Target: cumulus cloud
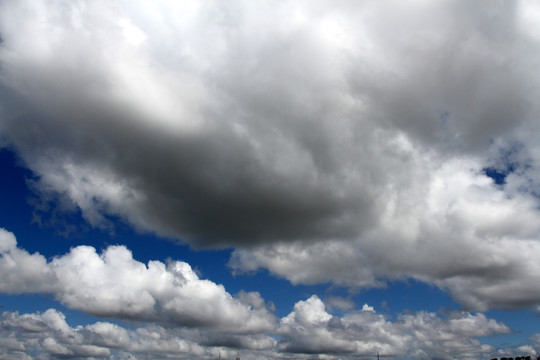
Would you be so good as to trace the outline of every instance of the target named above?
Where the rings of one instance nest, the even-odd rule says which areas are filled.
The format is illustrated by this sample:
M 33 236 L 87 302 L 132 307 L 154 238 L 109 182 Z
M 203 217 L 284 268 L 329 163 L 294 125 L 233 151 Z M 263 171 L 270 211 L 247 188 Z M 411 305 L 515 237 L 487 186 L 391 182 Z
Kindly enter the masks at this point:
M 454 313 L 444 319 L 433 313 L 423 312 L 401 315 L 394 321 L 390 321 L 374 311 L 373 307 L 366 304 L 362 310 L 349 312 L 339 319 L 326 311 L 324 304 L 318 297 L 313 296 L 306 300 L 298 302 L 290 314 L 281 319 L 278 332 L 282 337 L 279 347 L 283 351 L 304 353 L 357 354 L 380 354 L 399 357 L 448 359 L 453 358 L 477 359 L 492 353 L 496 349 L 480 342 L 474 338 L 511 332 L 507 326 L 494 320 L 486 318 L 484 314 L 474 314 L 462 312 Z
M 0 290 L 5 293 L 15 294 L 30 293 L 51 294 L 62 303 L 70 308 L 101 316 L 144 321 L 152 321 L 191 327 L 200 327 L 237 334 L 266 331 L 273 329 L 275 325 L 274 315 L 269 311 L 258 293 L 243 293 L 239 300 L 227 292 L 223 286 L 204 279 L 200 279 L 187 263 L 179 261 L 172 261 L 167 265 L 159 261 L 150 261 L 147 265 L 133 259 L 131 252 L 125 246 L 111 246 L 104 250 L 102 254 L 98 254 L 92 246 L 77 246 L 68 253 L 48 261 L 41 254 L 30 254 L 24 250 L 17 248 L 13 234 L 0 229 L 0 272 L 7 275 L 0 278 Z
M 471 359 L 484 358 L 496 353 L 494 348 L 473 338 L 510 332 L 509 328 L 505 325 L 482 315 L 462 312 L 453 313 L 444 318 L 425 312 L 402 315 L 393 321 L 389 321 L 366 305 L 364 310 L 348 312 L 342 317 L 336 317 L 327 312 L 323 303 L 318 297 L 313 296 L 306 300 L 298 302 L 290 314 L 281 319 L 279 328 L 274 336 L 258 335 L 242 336 L 238 343 L 219 344 L 214 334 L 183 328 L 170 328 L 152 324 L 136 328 L 125 328 L 120 325 L 107 322 L 98 322 L 82 326 L 70 327 L 63 314 L 53 308 L 41 313 L 21 314 L 7 311 L 2 314 L 0 321 L 0 355 L 8 358 L 31 352 L 45 358 L 80 358 L 85 357 L 158 359 L 166 357 L 183 358 L 214 358 L 221 353 L 225 359 L 234 357 L 233 348 L 243 348 L 242 358 L 253 359 L 303 358 L 314 352 L 325 354 L 328 359 L 355 358 L 360 355 L 379 353 L 383 355 L 419 359 L 426 357 L 444 359 L 456 358 Z M 514 351 L 533 353 L 537 345 L 532 338 L 532 343 Z M 274 340 L 277 335 L 279 342 Z
M 309 283 L 330 281 L 349 286 L 381 286 L 380 278 L 396 279 L 411 277 L 436 284 L 443 289 L 449 290 L 456 299 L 471 309 L 482 310 L 492 307 L 513 308 L 533 306 L 540 301 L 540 289 L 533 279 L 539 270 L 536 259 L 540 254 L 540 244 L 537 239 L 538 227 L 536 200 L 519 193 L 507 194 L 478 170 L 478 164 L 464 159 L 448 163 L 433 172 L 431 182 L 425 185 L 424 203 L 420 206 L 412 206 L 406 210 L 395 210 L 396 202 L 391 207 L 392 212 L 381 217 L 379 221 L 382 225 L 354 241 L 337 240 L 310 244 L 303 242 L 272 244 L 250 249 L 238 249 L 233 254 L 229 265 L 236 271 L 253 271 L 262 266 L 294 283 Z M 388 197 L 405 196 L 388 191 Z
M 98 255 L 92 247 L 78 246 L 66 254 L 47 261 L 41 254 L 31 254 L 19 248 L 14 235 L 2 229 L 0 233 L 0 272 L 7 275 L 0 277 L 1 292 L 14 294 L 25 293 L 50 294 L 68 307 L 91 314 L 124 320 L 134 320 L 127 329 L 120 324 L 102 322 L 74 327 L 69 326 L 63 314 L 53 309 L 40 313 L 21 314 L 8 311 L 3 312 L 0 322 L 0 358 L 24 358 L 30 354 L 37 354 L 43 358 L 82 358 L 86 357 L 160 359 L 164 357 L 189 358 L 214 358 L 221 353 L 230 359 L 235 349 L 242 349 L 243 359 L 305 358 L 314 353 L 325 354 L 329 359 L 348 358 L 377 353 L 398 357 L 423 358 L 452 358 L 477 359 L 507 352 L 534 353 L 538 347 L 538 336 L 532 337 L 530 343 L 514 349 L 496 349 L 476 339 L 511 332 L 509 327 L 480 313 L 454 312 L 442 317 L 434 313 L 424 312 L 402 314 L 393 319 L 386 318 L 367 303 L 359 310 L 352 310 L 353 305 L 344 298 L 329 298 L 328 302 L 345 313 L 341 317 L 330 313 L 323 301 L 315 295 L 294 305 L 293 311 L 278 321 L 267 309 L 267 304 L 258 293 L 242 291 L 235 298 L 228 294 L 223 287 L 208 280 L 201 280 L 185 262 L 172 261 L 167 265 L 154 260 L 145 265 L 133 259 L 129 250 L 122 246 L 111 246 Z
M 2 335 L 0 355 L 16 355 L 20 352 L 36 352 L 41 355 L 53 358 L 86 358 L 90 357 L 105 358 L 116 358 L 119 351 L 132 353 L 138 356 L 150 354 L 154 357 L 172 354 L 182 357 L 196 356 L 201 357 L 208 357 L 210 349 L 206 349 L 192 342 L 173 335 L 158 326 L 151 326 L 134 330 L 128 330 L 112 323 L 100 322 L 84 326 L 70 327 L 66 322 L 64 314 L 53 309 L 49 309 L 43 313 L 22 314 L 7 312 L 2 313 L 0 332 Z
M 235 272 L 265 268 L 296 283 L 330 282 L 355 286 L 381 286 L 385 280 L 412 277 L 444 288 L 470 309 L 529 307 L 540 304 L 540 288 L 534 277 L 538 272 L 540 214 L 538 207 L 540 156 L 537 64 L 540 59 L 538 27 L 533 25 L 540 12 L 529 2 L 481 2 L 473 6 L 457 1 L 399 3 L 302 1 L 293 3 L 193 2 L 90 2 L 4 1 L 0 6 L 0 133 L 4 144 L 13 148 L 36 175 L 35 189 L 44 201 L 50 198 L 79 210 L 91 226 L 111 229 L 111 216 L 125 220 L 138 229 L 172 237 L 196 247 L 238 247 L 230 262 Z M 77 252 L 93 251 L 81 247 L 63 261 L 76 261 Z
M 18 248 L 15 235 L 3 229 L 0 229 L 0 272 L 2 275 L 0 281 L 0 291 L 4 293 L 44 292 L 53 291 L 56 279 L 53 271 L 48 267 L 46 259 L 41 254 L 30 254 L 24 250 Z

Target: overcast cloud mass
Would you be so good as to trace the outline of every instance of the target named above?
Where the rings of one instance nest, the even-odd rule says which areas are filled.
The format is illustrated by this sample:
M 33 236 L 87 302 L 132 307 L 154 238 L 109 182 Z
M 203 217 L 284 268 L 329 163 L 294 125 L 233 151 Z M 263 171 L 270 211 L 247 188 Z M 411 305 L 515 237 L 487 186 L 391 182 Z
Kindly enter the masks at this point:
M 161 358 L 165 356 L 212 358 L 220 353 L 233 357 L 232 347 L 246 349 L 245 358 L 279 358 L 291 353 L 338 354 L 342 357 L 380 352 L 403 357 L 479 358 L 496 354 L 497 350 L 475 338 L 511 332 L 509 326 L 474 311 L 540 308 L 540 120 L 540 73 L 540 6 L 533 1 L 296 1 L 292 2 L 240 1 L 20 1 L 0 0 L 0 146 L 14 150 L 23 165 L 35 175 L 28 182 L 35 194 L 34 208 L 37 221 L 54 224 L 60 214 L 79 211 L 90 226 L 113 233 L 116 221 L 197 249 L 234 249 L 228 265 L 237 276 L 264 269 L 295 284 L 332 284 L 358 290 L 384 286 L 387 281 L 414 279 L 447 291 L 464 310 L 444 317 L 426 311 L 389 320 L 366 305 L 361 311 L 336 298 L 333 305 L 345 312 L 340 318 L 330 314 L 318 296 L 298 300 L 291 314 L 280 319 L 272 313 L 271 305 L 256 292 L 229 293 L 223 285 L 201 278 L 181 260 L 138 262 L 126 246 L 110 246 L 102 251 L 83 245 L 50 259 L 19 247 L 10 229 L 0 231 L 0 291 L 7 294 L 49 294 L 68 308 L 111 319 L 135 321 L 130 328 L 107 321 L 71 328 L 59 310 L 24 314 L 4 311 L 0 325 L 0 356 L 14 359 L 37 352 L 44 356 Z M 538 336 L 523 349 L 532 354 L 540 350 Z

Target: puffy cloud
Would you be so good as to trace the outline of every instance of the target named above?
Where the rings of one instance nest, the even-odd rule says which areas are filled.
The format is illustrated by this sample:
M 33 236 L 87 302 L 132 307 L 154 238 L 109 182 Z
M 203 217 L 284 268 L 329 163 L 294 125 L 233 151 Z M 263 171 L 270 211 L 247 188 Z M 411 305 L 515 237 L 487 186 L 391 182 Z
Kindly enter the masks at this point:
M 20 314 L 16 312 L 3 312 L 0 321 L 0 355 L 1 359 L 24 358 L 24 354 L 34 354 L 42 358 L 71 358 L 146 359 L 183 358 L 216 359 L 220 353 L 225 358 L 234 358 L 237 353 L 228 347 L 243 348 L 247 359 L 262 359 L 266 349 L 271 349 L 276 344 L 272 338 L 262 335 L 251 336 L 246 334 L 236 338 L 233 334 L 229 340 L 237 340 L 236 344 L 230 341 L 227 345 L 210 344 L 214 335 L 210 332 L 203 334 L 195 331 L 179 328 L 164 327 L 150 324 L 143 327 L 125 327 L 107 322 L 98 322 L 82 326 L 71 327 L 67 324 L 64 314 L 54 309 L 50 309 L 42 313 Z
M 251 249 L 238 249 L 233 254 L 229 265 L 236 271 L 253 271 L 260 267 L 267 268 L 294 283 L 309 283 L 331 281 L 340 284 L 360 287 L 381 285 L 380 278 L 398 279 L 413 277 L 436 285 L 450 292 L 455 298 L 470 309 L 483 310 L 492 307 L 510 308 L 529 307 L 540 303 L 540 290 L 533 278 L 540 269 L 534 259 L 540 257 L 540 250 L 537 203 L 535 199 L 516 191 L 505 192 L 482 172 L 478 162 L 463 159 L 449 162 L 432 172 L 429 183 L 423 183 L 423 204 L 415 204 L 415 200 L 397 190 L 388 189 L 386 193 L 388 207 L 379 220 L 380 226 L 353 240 L 335 240 L 308 244 L 304 242 L 271 244 Z M 399 209 L 401 203 L 409 203 L 408 209 Z
M 423 312 L 399 315 L 396 319 L 390 320 L 377 313 L 373 307 L 365 303 L 360 311 L 347 311 L 340 317 L 332 315 L 317 295 L 296 303 L 292 312 L 280 320 L 277 327 L 264 301 L 258 293 L 241 291 L 235 299 L 221 286 L 199 278 L 186 263 L 172 262 L 168 265 L 155 261 L 145 265 L 133 259 L 129 250 L 121 246 L 110 246 L 99 256 L 92 247 L 82 246 L 74 248 L 67 254 L 47 261 L 39 254 L 30 254 L 18 248 L 14 235 L 2 229 L 0 233 L 0 266 L 3 270 L 9 265 L 10 275 L 0 278 L 0 288 L 9 293 L 39 293 L 50 294 L 69 307 L 97 315 L 140 321 L 127 328 L 117 324 L 101 322 L 73 328 L 67 324 L 63 314 L 52 308 L 44 313 L 22 314 L 4 311 L 0 325 L 0 357 L 5 358 L 24 358 L 29 354 L 37 354 L 43 358 L 79 358 L 86 357 L 159 359 L 164 357 L 215 358 L 221 351 L 225 357 L 233 357 L 233 349 L 242 349 L 244 359 L 277 359 L 292 356 L 301 358 L 313 353 L 325 354 L 329 358 L 349 358 L 378 352 L 387 355 L 421 358 L 429 357 L 474 359 L 497 353 L 493 347 L 482 343 L 475 338 L 511 332 L 507 326 L 481 314 L 456 312 L 442 318 L 434 313 Z M 536 339 L 532 337 L 531 344 L 512 351 L 534 350 Z M 28 279 L 26 266 L 32 266 L 36 278 Z M 143 327 L 133 327 L 141 321 L 149 322 Z M 342 309 L 350 306 L 341 304 Z
M 378 353 L 392 356 L 414 358 L 432 358 L 449 359 L 453 358 L 476 359 L 487 356 L 495 351 L 493 347 L 479 342 L 474 338 L 511 332 L 507 326 L 494 320 L 486 318 L 483 314 L 474 314 L 462 312 L 452 314 L 446 318 L 442 318 L 433 313 L 423 312 L 401 315 L 394 321 L 390 321 L 374 311 L 373 307 L 365 304 L 362 310 L 349 312 L 340 318 L 333 316 L 327 312 L 323 303 L 318 297 L 313 296 L 305 301 L 301 301 L 296 304 L 293 312 L 281 319 L 278 333 L 283 337 L 279 345 L 282 351 L 305 353 L 319 353 L 361 355 Z
M 229 294 L 224 287 L 208 280 L 200 279 L 187 263 L 179 261 L 172 261 L 167 265 L 158 261 L 151 261 L 146 265 L 133 259 L 130 251 L 125 246 L 111 246 L 104 250 L 102 254 L 97 254 L 93 247 L 79 246 L 72 249 L 68 254 L 57 257 L 48 262 L 39 254 L 30 255 L 24 250 L 17 248 L 14 235 L 2 229 L 0 233 L 0 248 L 4 249 L 0 254 L 0 268 L 5 276 L 0 277 L 0 288 L 4 292 L 16 294 L 25 293 L 36 293 L 51 294 L 68 307 L 101 316 L 138 320 L 147 320 L 186 326 L 205 327 L 234 334 L 267 331 L 275 326 L 275 318 L 267 309 L 264 302 L 258 293 L 245 293 L 238 299 Z
M 323 303 L 318 297 L 313 296 L 306 300 L 298 302 L 290 314 L 281 319 L 279 328 L 273 337 L 265 335 L 244 335 L 237 337 L 233 334 L 228 340 L 213 333 L 190 329 L 149 324 L 143 327 L 124 328 L 120 325 L 107 322 L 98 322 L 82 326 L 72 327 L 68 325 L 63 314 L 53 308 L 41 313 L 20 314 L 16 312 L 3 312 L 0 321 L 0 357 L 8 358 L 27 353 L 37 354 L 43 358 L 75 358 L 88 357 L 158 359 L 170 357 L 179 358 L 215 358 L 221 353 L 224 358 L 232 358 L 236 355 L 233 349 L 243 348 L 241 357 L 248 360 L 263 359 L 303 358 L 314 352 L 329 359 L 351 359 L 378 352 L 382 355 L 417 359 L 428 358 L 450 359 L 455 358 L 472 359 L 485 358 L 497 353 L 495 349 L 482 343 L 474 338 L 510 332 L 509 327 L 483 315 L 458 312 L 442 318 L 433 313 L 423 312 L 401 315 L 393 321 L 387 320 L 367 305 L 364 310 L 347 312 L 343 317 L 336 317 L 327 312 Z M 533 343 L 512 351 L 531 354 L 535 345 L 532 337 Z
M 35 188 L 44 201 L 51 199 L 80 210 L 90 225 L 110 230 L 110 216 L 119 217 L 136 227 L 198 246 L 237 246 L 230 264 L 237 272 L 265 268 L 296 283 L 331 282 L 355 286 L 381 286 L 383 279 L 413 277 L 445 288 L 470 309 L 527 307 L 540 304 L 540 288 L 534 278 L 540 253 L 538 195 L 540 191 L 540 162 L 537 67 L 540 57 L 538 26 L 530 26 L 539 11 L 527 2 L 465 4 L 458 1 L 399 3 L 318 1 L 288 3 L 198 2 L 90 2 L 4 1 L 0 6 L 0 131 L 3 143 L 12 147 L 36 175 Z M 134 304 L 130 291 L 120 297 L 127 308 L 114 310 L 134 314 L 152 304 L 154 293 L 141 291 L 141 303 Z M 91 249 L 79 248 L 54 266 L 67 266 L 88 251 L 86 266 L 98 266 L 106 257 L 93 256 Z M 91 295 L 70 291 L 61 298 L 70 303 L 92 302 Z M 178 304 L 163 291 L 160 311 L 177 313 Z M 178 275 L 185 270 L 148 265 L 146 271 Z M 106 251 L 138 270 L 117 248 Z M 100 294 L 108 309 L 113 303 Z M 39 257 L 25 256 L 28 261 L 41 261 Z
M 115 352 L 120 351 L 130 352 L 140 355 L 151 354 L 155 357 L 171 354 L 178 356 L 208 356 L 207 350 L 192 342 L 167 333 L 164 328 L 155 326 L 133 330 L 128 330 L 112 323 L 100 322 L 84 326 L 70 327 L 66 322 L 63 314 L 53 309 L 49 309 L 45 313 L 22 314 L 7 312 L 2 313 L 0 332 L 4 341 L 0 354 L 4 355 L 11 354 L 16 355 L 20 350 L 29 353 L 36 352 L 41 355 L 47 355 L 53 358 L 61 357 L 66 358 L 86 358 L 90 357 L 107 358 L 115 358 Z
M 4 352 L 10 353 L 14 351 L 36 351 L 60 357 L 105 357 L 111 354 L 109 349 L 107 348 L 86 343 L 84 338 L 79 329 L 73 329 L 66 323 L 64 315 L 56 310 L 51 309 L 41 314 L 22 314 L 6 312 L 2 313 L 0 332 L 8 339 Z
M 0 272 L 2 276 L 0 280 L 0 292 L 13 294 L 27 292 L 49 292 L 54 290 L 56 279 L 54 273 L 49 267 L 45 258 L 39 254 L 30 254 L 24 250 L 17 248 L 17 243 L 14 234 L 0 228 Z

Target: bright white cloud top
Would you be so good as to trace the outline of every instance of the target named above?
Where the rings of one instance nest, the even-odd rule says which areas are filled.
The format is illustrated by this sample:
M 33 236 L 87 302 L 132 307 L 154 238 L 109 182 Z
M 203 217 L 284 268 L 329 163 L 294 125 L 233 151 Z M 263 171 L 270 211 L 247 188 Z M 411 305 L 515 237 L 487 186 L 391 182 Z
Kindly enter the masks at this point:
M 36 177 L 31 185 L 41 201 L 35 208 L 44 221 L 56 211 L 79 210 L 90 226 L 111 231 L 117 218 L 137 229 L 203 249 L 235 248 L 228 265 L 236 275 L 264 268 L 296 285 L 328 283 L 357 289 L 381 286 L 388 280 L 415 279 L 445 290 L 468 311 L 540 307 L 540 123 L 539 119 L 540 7 L 533 2 L 399 1 L 296 1 L 292 2 L 204 1 L 37 1 L 3 1 L 0 5 L 0 143 L 14 150 Z M 68 307 L 101 316 L 150 322 L 184 353 L 200 357 L 216 356 L 192 330 L 204 327 L 205 336 L 221 337 L 223 332 L 270 357 L 281 352 L 365 354 L 379 351 L 420 358 L 436 350 L 452 358 L 452 346 L 473 359 L 479 353 L 474 338 L 509 331 L 507 326 L 474 313 L 446 321 L 430 313 L 406 315 L 394 324 L 367 310 L 333 318 L 318 297 L 298 302 L 292 314 L 278 321 L 262 298 L 251 291 L 234 298 L 222 285 L 199 278 L 187 263 L 181 261 L 140 263 L 125 246 L 110 246 L 99 255 L 92 247 L 79 246 L 50 260 L 17 247 L 13 236 L 4 231 L 0 235 L 1 292 L 50 294 Z M 41 314 L 4 314 L 2 332 L 12 328 L 6 349 L 27 349 L 24 321 L 44 323 L 35 334 L 41 349 L 50 355 L 109 356 L 111 348 L 150 354 L 145 331 L 122 329 L 107 323 L 69 330 L 81 341 L 65 342 L 48 322 L 63 316 L 55 310 Z M 106 345 L 84 337 L 100 328 L 134 340 L 128 345 Z M 414 326 L 434 333 L 407 336 Z M 190 335 L 167 333 L 174 323 Z
M 109 247 L 99 256 L 93 247 L 81 246 L 72 249 L 70 253 L 47 262 L 44 257 L 38 254 L 31 254 L 17 247 L 12 234 L 0 229 L 0 269 L 2 274 L 8 274 L 0 280 L 0 291 L 8 293 L 20 293 L 31 292 L 51 294 L 67 306 L 93 314 L 109 317 L 156 321 L 181 325 L 213 327 L 232 333 L 241 333 L 270 330 L 274 328 L 274 318 L 265 308 L 259 294 L 243 294 L 243 299 L 251 299 L 247 304 L 235 299 L 221 286 L 207 280 L 201 280 L 187 263 L 178 261 L 172 262 L 166 265 L 158 261 L 153 261 L 145 265 L 133 259 L 130 251 L 122 246 Z M 257 304 L 257 309 L 253 309 L 253 304 Z

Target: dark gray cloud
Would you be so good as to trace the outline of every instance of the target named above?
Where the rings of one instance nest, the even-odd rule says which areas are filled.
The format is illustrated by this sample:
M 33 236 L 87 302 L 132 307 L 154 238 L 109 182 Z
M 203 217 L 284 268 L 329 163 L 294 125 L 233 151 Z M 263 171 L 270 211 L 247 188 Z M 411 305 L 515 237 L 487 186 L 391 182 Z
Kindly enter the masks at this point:
M 2 143 L 15 149 L 27 167 L 36 174 L 35 189 L 44 201 L 51 198 L 79 210 L 91 226 L 111 229 L 110 216 L 124 220 L 141 231 L 149 231 L 200 247 L 237 247 L 230 264 L 238 272 L 263 267 L 296 283 L 332 282 L 352 286 L 379 286 L 382 279 L 414 278 L 441 286 L 470 309 L 531 307 L 540 304 L 535 258 L 539 258 L 540 213 L 538 209 L 540 147 L 537 141 L 539 35 L 537 6 L 528 2 L 482 2 L 472 5 L 456 1 L 399 3 L 359 2 L 303 2 L 278 4 L 125 2 L 110 4 L 79 2 L 5 2 L 0 7 L 0 89 L 0 131 Z M 490 167 L 507 172 L 502 186 L 487 175 Z M 504 167 L 506 155 L 518 146 L 513 168 Z
M 366 223 L 372 218 L 371 199 L 363 191 L 346 194 L 335 189 L 336 181 L 342 183 L 345 179 L 331 170 L 342 165 L 335 163 L 334 125 L 326 121 L 349 122 L 335 118 L 339 100 L 320 93 L 320 87 L 333 79 L 310 79 L 316 67 L 307 73 L 289 62 L 302 55 L 306 61 L 320 54 L 315 42 L 302 36 L 290 45 L 290 54 L 271 62 L 266 55 L 267 45 L 254 50 L 254 69 L 247 75 L 244 64 L 238 64 L 239 38 L 226 39 L 226 32 L 210 48 L 221 46 L 218 41 L 227 41 L 225 52 L 210 69 L 199 69 L 202 64 L 190 61 L 181 44 L 171 58 L 160 58 L 151 45 L 130 45 L 120 19 L 121 13 L 112 13 L 99 7 L 95 11 L 104 11 L 106 28 L 113 33 L 103 38 L 99 31 L 81 39 L 78 31 L 57 40 L 42 39 L 49 46 L 59 46 L 54 51 L 70 53 L 61 59 L 50 53 L 41 53 L 41 40 L 33 47 L 20 48 L 16 38 L 2 48 L 6 65 L 15 69 L 6 75 L 3 83 L 14 91 L 29 111 L 21 117 L 5 116 L 4 132 L 29 166 L 42 178 L 40 188 L 64 194 L 80 208 L 89 222 L 96 226 L 106 226 L 105 214 L 121 215 L 139 228 L 182 239 L 195 245 L 252 244 L 270 240 L 304 237 L 324 238 L 329 235 L 350 236 L 357 233 L 357 222 Z M 19 8 L 22 17 L 32 19 L 43 11 L 52 18 L 61 17 L 63 21 L 40 24 L 51 29 L 36 29 L 30 26 L 28 32 L 76 27 L 75 17 L 91 22 L 93 13 L 71 8 L 51 8 L 27 5 Z M 208 25 L 216 31 L 228 30 L 213 17 L 220 15 L 203 8 L 190 15 L 194 33 Z M 282 78 L 282 71 L 298 72 L 299 81 L 309 81 L 301 89 L 289 88 L 290 79 Z M 278 50 L 290 40 L 277 38 L 270 41 Z M 320 119 L 318 106 L 329 107 L 329 113 Z M 248 22 L 233 26 L 244 32 L 243 27 L 262 26 Z M 18 59 L 26 51 L 42 59 Z M 198 39 L 188 37 L 184 46 L 189 47 Z M 165 35 L 173 39 L 176 33 L 173 27 Z M 310 44 L 295 49 L 306 40 Z M 346 127 L 339 131 L 348 136 Z M 313 131 L 304 132 L 306 125 Z M 89 30 L 82 25 L 80 32 Z M 260 74 L 266 67 L 268 74 Z

